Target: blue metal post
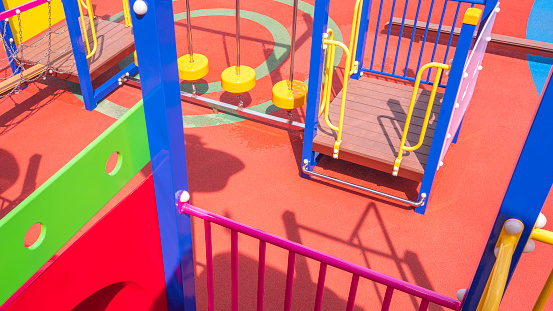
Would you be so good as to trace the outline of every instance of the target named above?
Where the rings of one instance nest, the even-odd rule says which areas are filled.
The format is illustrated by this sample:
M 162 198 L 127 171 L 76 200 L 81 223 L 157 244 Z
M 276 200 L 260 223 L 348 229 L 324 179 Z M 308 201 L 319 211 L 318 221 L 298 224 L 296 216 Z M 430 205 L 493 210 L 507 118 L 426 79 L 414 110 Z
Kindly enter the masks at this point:
M 477 25 L 463 23 L 460 35 L 458 40 L 452 65 L 449 75 L 449 79 L 447 85 L 444 95 L 431 147 L 419 193 L 425 193 L 429 199 L 436 171 L 439 166 L 440 157 L 449 124 L 454 107 L 454 103 L 463 74 L 464 66 L 472 46 L 473 35 Z M 424 214 L 428 200 L 421 206 L 416 208 L 415 211 L 420 214 Z
M 133 62 L 126 67 L 118 74 L 114 76 L 97 88 L 94 92 L 94 102 L 98 102 L 108 95 L 111 92 L 116 89 L 119 85 L 119 78 L 123 76 L 128 72 L 130 77 L 138 73 L 138 69 L 133 60 Z
M 132 14 L 136 51 L 141 74 L 141 84 L 156 198 L 157 209 L 169 310 L 181 310 L 192 311 L 196 309 L 191 224 L 189 216 L 178 213 L 176 205 L 180 191 L 188 191 L 187 175 L 178 68 L 172 0 L 147 0 L 147 12 L 143 15 Z M 130 6 L 134 6 L 135 1 L 131 1 Z
M 460 123 L 453 140 L 452 141 L 453 144 L 456 144 L 458 139 L 459 135 L 462 125 L 464 118 L 463 118 Z
M 551 78 L 553 71 L 551 71 L 546 85 L 542 93 L 539 106 L 508 187 L 480 262 L 467 294 L 462 311 L 475 310 L 480 300 L 490 274 L 496 260 L 494 253 L 494 248 L 505 220 L 512 218 L 520 220 L 524 225 L 524 230 L 512 258 L 508 281 L 513 274 L 539 214 L 553 184 L 553 166 L 545 164 L 544 156 L 553 153 L 553 124 L 551 120 L 553 113 L 553 84 Z
M 364 0 L 362 5 L 362 9 L 360 18 L 361 20 L 359 30 L 358 39 L 357 43 L 355 59 L 358 63 L 358 72 L 350 77 L 354 79 L 359 79 L 363 67 L 363 63 L 365 52 L 366 42 L 367 36 L 370 17 L 370 10 L 372 6 L 372 0 Z
M 9 61 L 13 74 L 19 74 L 20 70 L 13 60 L 14 55 L 10 51 L 16 51 L 17 47 L 16 48 L 15 42 L 11 28 L 9 22 L 0 21 L 0 33 L 4 35 L 4 45 Z M 0 13 L 6 10 L 2 0 L 0 3 Z M 11 38 L 11 43 L 10 41 Z
M 483 11 L 482 17 L 477 35 L 477 37 L 478 37 L 485 23 L 491 14 L 493 10 L 496 6 L 499 1 L 497 0 L 486 0 L 485 3 L 485 5 Z
M 327 32 L 327 28 L 329 9 L 329 0 L 316 0 L 315 4 L 312 39 L 309 78 L 308 87 L 309 91 L 307 95 L 306 116 L 303 149 L 302 162 L 306 160 L 309 161 L 309 170 L 311 170 L 316 163 L 316 157 L 312 150 L 313 140 L 316 135 L 318 123 L 318 116 L 324 58 L 323 47 L 323 34 Z M 302 172 L 302 177 L 308 178 L 310 177 Z
M 75 1 L 62 1 L 70 38 L 78 75 L 84 103 L 87 110 L 93 110 L 96 106 L 96 102 L 94 99 L 94 95 L 85 49 L 79 21 L 80 13 L 79 14 L 78 3 Z

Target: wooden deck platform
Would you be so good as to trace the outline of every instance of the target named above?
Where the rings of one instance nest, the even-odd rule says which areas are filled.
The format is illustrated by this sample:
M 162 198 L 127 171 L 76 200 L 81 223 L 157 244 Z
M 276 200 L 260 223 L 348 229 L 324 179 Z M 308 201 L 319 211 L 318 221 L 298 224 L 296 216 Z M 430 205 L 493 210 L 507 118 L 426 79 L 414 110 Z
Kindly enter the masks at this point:
M 88 61 L 92 81 L 107 69 L 115 65 L 124 58 L 134 51 L 134 40 L 131 27 L 126 27 L 122 24 L 96 18 L 94 22 L 96 29 L 98 44 L 96 52 Z M 52 30 L 61 34 L 52 34 L 52 51 L 66 51 L 62 53 L 51 53 L 51 67 L 58 71 L 65 73 L 53 75 L 79 83 L 77 72 L 70 41 L 69 34 L 65 20 L 64 20 L 52 26 Z M 46 53 L 48 49 L 48 38 L 39 43 L 44 37 L 44 32 L 25 42 L 26 46 L 18 57 L 25 62 L 34 63 L 38 62 L 45 65 L 47 61 Z M 90 31 L 88 31 L 89 42 L 92 50 L 93 46 L 93 40 Z M 85 17 L 85 24 L 89 30 L 89 19 Z
M 338 158 L 386 172 L 391 174 L 394 162 L 398 152 L 406 117 L 409 107 L 413 87 L 363 76 L 358 80 L 351 79 L 348 84 L 342 141 Z M 417 181 L 422 180 L 443 95 L 437 93 L 425 139 L 422 146 L 414 152 L 405 152 L 403 158 L 398 175 Z M 419 93 L 415 107 L 407 139 L 407 145 L 412 146 L 417 144 L 429 98 L 430 91 L 419 89 Z M 324 114 L 319 120 L 318 130 L 313 145 L 313 151 L 332 156 L 333 152 L 333 147 L 337 133 L 329 128 L 324 119 Z M 334 125 L 338 125 L 340 105 L 342 90 L 330 104 L 329 119 Z

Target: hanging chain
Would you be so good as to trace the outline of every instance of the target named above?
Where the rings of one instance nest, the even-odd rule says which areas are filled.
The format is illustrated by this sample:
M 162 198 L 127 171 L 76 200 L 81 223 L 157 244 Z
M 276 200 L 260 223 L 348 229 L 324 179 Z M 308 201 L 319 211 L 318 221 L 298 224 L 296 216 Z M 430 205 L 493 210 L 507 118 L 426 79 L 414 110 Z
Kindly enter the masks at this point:
M 19 46 L 18 51 L 20 48 L 21 51 L 21 55 L 20 59 L 24 58 L 23 57 L 23 38 L 22 33 L 21 16 L 21 12 L 18 8 L 17 13 L 18 22 L 19 30 L 19 43 L 20 47 Z M 22 83 L 24 78 L 23 79 L 23 74 L 24 68 L 23 64 L 19 63 L 18 65 L 20 77 L 18 84 L 14 89 L 16 94 L 18 94 L 20 90 L 18 90 Z
M 51 26 L 52 26 L 51 17 L 51 0 L 47 0 L 48 2 L 48 46 L 47 57 L 47 61 L 45 69 L 48 73 L 53 73 L 50 69 L 51 48 L 52 35 L 52 31 Z

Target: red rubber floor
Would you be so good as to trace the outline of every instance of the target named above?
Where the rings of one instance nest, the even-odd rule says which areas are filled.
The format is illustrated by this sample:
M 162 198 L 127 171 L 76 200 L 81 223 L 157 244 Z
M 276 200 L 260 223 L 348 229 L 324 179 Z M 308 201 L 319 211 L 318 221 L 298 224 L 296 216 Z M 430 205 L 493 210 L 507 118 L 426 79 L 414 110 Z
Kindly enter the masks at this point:
M 248 121 L 216 126 L 185 128 L 189 177 L 193 204 L 350 261 L 454 297 L 457 290 L 469 285 L 530 125 L 538 100 L 525 55 L 491 49 L 484 59 L 482 71 L 457 144 L 451 148 L 437 176 L 426 214 L 422 216 L 400 206 L 369 196 L 317 181 L 300 178 L 299 171 L 302 143 L 302 134 Z M 114 122 L 113 118 L 96 111 L 86 111 L 79 99 L 71 93 L 66 82 L 50 78 L 30 86 L 19 94 L 0 101 L 0 217 L 4 216 Z M 218 82 L 220 72 L 235 62 L 234 21 L 232 16 L 205 16 L 194 18 L 194 50 L 209 57 L 211 70 L 205 81 Z M 538 244 L 534 252 L 523 256 L 502 304 L 501 310 L 530 310 L 553 265 L 551 247 Z M 323 160 L 322 169 L 344 175 L 349 180 L 412 197 L 416 187 L 409 181 L 393 179 L 390 175 L 346 163 Z M 245 18 L 242 22 L 242 62 L 256 68 L 262 64 L 276 47 L 270 31 Z M 524 37 L 532 2 L 512 2 L 504 2 L 492 33 Z M 313 296 L 318 267 L 315 263 L 298 258 L 294 291 L 294 305 L 298 311 L 310 306 L 305 297 Z M 270 295 L 270 310 L 282 308 L 287 254 L 274 251 L 267 260 L 275 294 Z M 278 2 L 242 0 L 241 9 L 269 16 L 291 32 L 291 7 Z M 303 80 L 308 78 L 310 38 L 310 16 L 299 13 L 296 77 Z M 330 270 L 325 295 L 328 310 L 341 310 L 347 300 L 350 277 Z M 245 101 L 248 106 L 270 101 L 272 84 L 286 77 L 289 63 L 287 58 L 274 72 L 260 79 Z M 355 310 L 372 310 L 384 296 L 384 289 L 369 282 L 361 282 Z M 331 17 L 338 25 L 344 38 L 349 38 L 353 1 L 331 3 Z M 225 230 L 214 231 L 214 253 L 216 266 L 226 267 L 230 259 L 230 236 Z M 129 108 L 141 99 L 140 90 L 130 86 L 123 86 L 107 97 L 108 101 Z M 196 246 L 198 306 L 204 309 L 205 258 L 198 242 Z M 244 238 L 241 242 L 240 261 L 247 266 L 256 267 L 257 244 Z M 234 9 L 234 2 L 217 0 L 208 2 L 192 1 L 192 9 Z M 96 1 L 96 15 L 106 17 L 122 11 L 120 3 Z M 186 52 L 185 19 L 176 22 L 179 56 Z M 183 102 L 183 114 L 188 115 L 212 114 L 211 109 Z M 150 173 L 145 168 L 112 202 L 118 202 Z M 394 303 L 395 310 L 416 310 L 418 303 L 400 295 Z M 206 96 L 236 103 L 236 98 L 222 92 L 215 92 Z M 553 207 L 550 199 L 544 207 L 544 214 L 553 217 Z M 184 12 L 184 0 L 174 1 L 175 12 Z M 195 223 L 195 231 L 201 238 L 203 229 L 200 223 Z M 224 289 L 217 298 L 225 310 Z M 226 284 L 226 273 L 219 273 L 219 284 Z M 240 298 L 254 303 L 255 293 Z M 245 280 L 240 283 L 247 289 L 254 285 Z M 302 111 L 293 116 L 302 121 Z M 110 204 L 100 214 L 107 212 L 114 204 Z

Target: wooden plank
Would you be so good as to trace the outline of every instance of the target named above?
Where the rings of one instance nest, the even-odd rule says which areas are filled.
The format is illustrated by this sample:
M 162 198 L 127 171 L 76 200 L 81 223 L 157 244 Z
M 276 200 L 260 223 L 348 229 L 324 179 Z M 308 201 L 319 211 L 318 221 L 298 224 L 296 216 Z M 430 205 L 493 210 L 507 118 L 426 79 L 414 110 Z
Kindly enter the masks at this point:
M 46 66 L 39 64 L 24 70 L 21 74 L 17 74 L 5 80 L 0 83 L 0 95 L 10 91 L 18 85 L 20 80 L 27 81 L 41 74 L 44 70 Z
M 553 57 L 553 43 L 544 42 L 540 41 L 495 34 L 490 34 L 491 39 L 489 43 L 489 47 L 507 50 L 527 54 L 549 57 Z M 417 22 L 416 29 L 416 35 L 422 35 L 426 27 L 426 22 Z M 392 20 L 393 29 L 397 27 L 395 30 L 399 31 L 402 23 L 402 19 L 398 17 L 394 17 Z M 428 30 L 435 35 L 439 29 L 439 25 L 431 23 L 428 26 Z M 444 34 L 451 34 L 452 27 L 450 26 L 443 25 L 440 32 Z M 413 29 L 414 24 L 414 20 L 405 19 L 404 27 L 407 28 Z M 453 34 L 457 37 L 460 33 L 460 28 L 456 26 L 453 30 Z M 389 23 L 388 21 L 384 27 L 388 27 Z
M 412 87 L 408 85 L 396 85 L 392 82 L 361 77 L 359 81 L 351 80 L 348 85 L 348 93 L 344 118 L 344 125 L 339 158 L 386 172 L 391 172 L 399 147 L 412 91 Z M 437 94 L 436 101 L 422 146 L 415 151 L 404 153 L 399 175 L 419 182 L 423 175 L 431 144 L 443 94 Z M 429 96 L 426 91 L 420 90 L 417 100 L 417 105 L 415 109 L 407 138 L 407 146 L 414 146 L 418 141 L 424 119 L 424 115 Z M 325 121 L 324 116 L 320 117 L 317 135 L 314 140 L 314 151 L 333 156 L 333 147 L 337 133 L 329 128 Z M 333 124 L 338 124 L 341 96 L 341 91 L 330 105 L 329 118 Z M 350 95 L 350 89 L 355 93 Z
M 121 24 L 99 19 L 94 19 L 98 41 L 98 45 L 96 53 L 88 60 L 91 79 L 93 80 L 103 73 L 105 69 L 112 67 L 134 51 L 134 42 L 132 34 L 132 29 Z M 56 53 L 51 53 L 50 65 L 57 71 L 68 72 L 67 74 L 58 76 L 77 82 L 78 82 L 77 72 L 68 31 L 66 30 L 62 34 L 52 34 L 52 51 L 59 51 L 68 48 L 66 52 L 60 54 Z M 36 47 L 30 47 L 25 49 L 21 60 L 28 63 L 34 63 L 39 62 L 45 65 L 47 61 L 46 55 L 48 48 L 47 39 L 40 44 L 38 44 L 44 36 L 44 32 L 42 35 L 38 35 L 26 42 L 27 45 L 37 45 Z M 66 26 L 64 21 L 54 25 L 53 30 L 59 32 Z M 87 32 L 91 45 L 93 41 L 91 32 Z M 87 29 L 89 29 L 89 21 L 86 17 L 85 22 Z

